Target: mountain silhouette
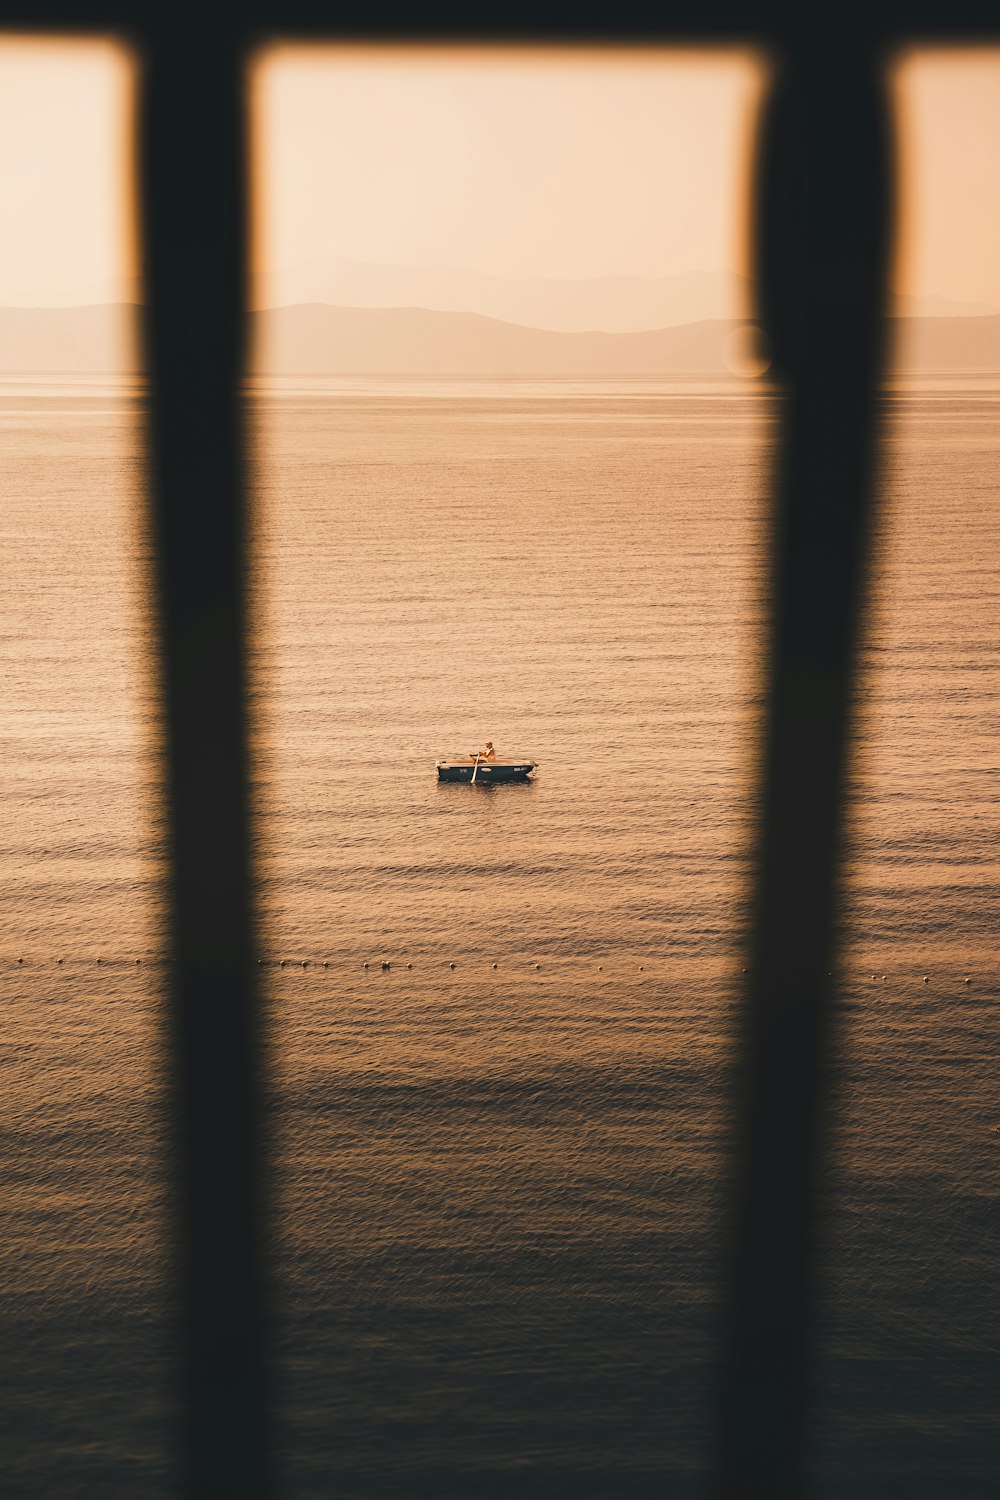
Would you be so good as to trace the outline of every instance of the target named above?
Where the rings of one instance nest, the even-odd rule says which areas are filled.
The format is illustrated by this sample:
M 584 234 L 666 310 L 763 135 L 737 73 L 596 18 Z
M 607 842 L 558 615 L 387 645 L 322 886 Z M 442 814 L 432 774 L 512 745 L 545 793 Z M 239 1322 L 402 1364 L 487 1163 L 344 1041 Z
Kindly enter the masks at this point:
M 367 309 L 316 304 L 264 310 L 251 314 L 251 368 L 257 373 L 563 375 L 746 373 L 738 349 L 744 324 L 740 319 L 706 319 L 679 326 L 625 333 L 553 331 L 513 324 L 476 314 L 440 312 L 421 308 Z M 53 371 L 133 371 L 138 369 L 138 310 L 130 304 L 51 309 L 0 308 L 0 369 L 10 372 Z M 894 319 L 895 366 L 901 371 L 1000 370 L 1000 319 L 1000 315 Z

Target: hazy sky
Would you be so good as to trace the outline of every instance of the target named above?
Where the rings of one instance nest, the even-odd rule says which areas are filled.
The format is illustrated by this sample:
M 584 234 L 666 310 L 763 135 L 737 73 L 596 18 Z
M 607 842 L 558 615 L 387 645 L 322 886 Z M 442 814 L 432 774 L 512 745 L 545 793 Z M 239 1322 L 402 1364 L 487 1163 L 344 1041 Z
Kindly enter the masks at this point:
M 507 275 L 667 274 L 687 269 L 739 268 L 747 197 L 746 171 L 759 75 L 752 60 L 726 54 L 434 52 L 283 48 L 268 55 L 257 72 L 258 252 L 265 263 L 287 266 L 324 253 L 396 263 L 463 265 Z M 130 70 L 125 56 L 107 44 L 0 40 L 0 188 L 5 214 L 0 266 L 0 303 L 93 301 L 130 268 L 126 248 Z M 909 250 L 901 264 L 901 290 L 1000 303 L 1000 51 L 915 56 L 900 69 Z
M 1000 304 L 1000 48 L 969 50 L 914 54 L 897 69 L 898 133 L 901 169 L 901 234 L 898 272 L 899 290 Z
M 34 41 L 7 37 L 0 39 L 0 195 L 3 229 L 0 239 L 0 303 L 15 304 L 95 300 L 108 281 L 127 270 L 127 121 L 130 111 L 130 70 L 122 51 L 106 43 Z
M 325 252 L 363 260 L 468 266 L 506 276 L 655 275 L 732 266 L 741 255 L 746 145 L 758 88 L 758 69 L 744 56 L 644 53 L 428 51 L 418 67 L 407 52 L 312 50 L 277 50 L 261 69 L 258 93 L 262 204 L 260 245 L 266 262 L 285 266 Z

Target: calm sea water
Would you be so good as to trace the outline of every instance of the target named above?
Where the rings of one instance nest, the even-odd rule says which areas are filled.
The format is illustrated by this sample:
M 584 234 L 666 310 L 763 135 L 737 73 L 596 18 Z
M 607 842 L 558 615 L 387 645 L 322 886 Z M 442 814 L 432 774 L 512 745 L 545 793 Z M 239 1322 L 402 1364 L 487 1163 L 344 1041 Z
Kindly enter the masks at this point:
M 287 381 L 256 391 L 255 692 L 263 945 L 273 1064 L 284 1495 L 364 1500 L 701 1495 L 708 1441 L 720 1170 L 731 1015 L 741 966 L 762 612 L 766 493 L 776 407 L 766 389 L 738 383 L 471 383 Z M 161 1496 L 169 1490 L 159 1154 L 160 828 L 136 389 L 32 380 L 0 387 L 3 550 L 0 822 L 4 1332 L 0 1371 L 10 1492 L 27 1496 Z M 845 936 L 837 1165 L 830 1206 L 829 1277 L 815 1474 L 820 1497 L 986 1497 L 996 1486 L 1000 1360 L 998 1000 L 998 380 L 934 380 L 891 393 L 892 435 L 854 776 L 850 897 Z M 541 764 L 533 785 L 489 789 L 437 784 L 433 760 L 486 740 Z

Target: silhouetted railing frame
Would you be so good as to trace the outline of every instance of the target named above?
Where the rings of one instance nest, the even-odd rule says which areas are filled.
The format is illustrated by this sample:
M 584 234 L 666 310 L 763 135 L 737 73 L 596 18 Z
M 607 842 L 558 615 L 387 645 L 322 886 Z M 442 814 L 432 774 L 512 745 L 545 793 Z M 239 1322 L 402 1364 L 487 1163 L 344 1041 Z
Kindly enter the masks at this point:
M 266 40 L 756 45 L 774 64 L 758 150 L 756 226 L 760 311 L 783 391 L 783 432 L 775 469 L 771 620 L 750 974 L 740 1015 L 741 1050 L 733 1129 L 729 1278 L 721 1351 L 714 1489 L 727 1500 L 780 1500 L 804 1493 L 819 1206 L 825 1156 L 832 985 L 844 776 L 873 499 L 893 178 L 885 74 L 892 46 L 982 38 L 975 6 L 868 5 L 862 31 L 835 20 L 821 37 L 782 24 L 785 8 L 709 3 L 651 18 L 648 6 L 616 5 L 614 21 L 599 27 L 562 5 L 510 6 L 481 25 L 464 7 L 357 6 L 249 0 L 235 28 L 222 9 L 164 4 L 0 4 L 0 28 L 117 35 L 134 46 L 140 64 L 139 157 L 151 512 L 155 540 L 169 817 L 172 978 L 167 1006 L 180 1382 L 179 1476 L 183 1493 L 201 1500 L 266 1500 L 273 1492 L 273 1416 L 264 1250 L 267 1210 L 260 1018 L 252 911 L 246 717 L 244 360 L 247 238 L 246 65 Z

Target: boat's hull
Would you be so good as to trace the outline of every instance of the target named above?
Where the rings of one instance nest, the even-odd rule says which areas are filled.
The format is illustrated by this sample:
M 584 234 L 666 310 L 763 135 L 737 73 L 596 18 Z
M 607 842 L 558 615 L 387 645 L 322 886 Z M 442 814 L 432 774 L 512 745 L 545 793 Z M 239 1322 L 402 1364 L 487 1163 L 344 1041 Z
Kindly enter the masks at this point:
M 475 785 L 490 785 L 513 782 L 524 782 L 529 780 L 537 765 L 529 760 L 502 763 L 480 761 L 477 768 L 473 760 L 463 761 L 439 761 L 436 766 L 440 781 L 471 783 L 475 772 Z

